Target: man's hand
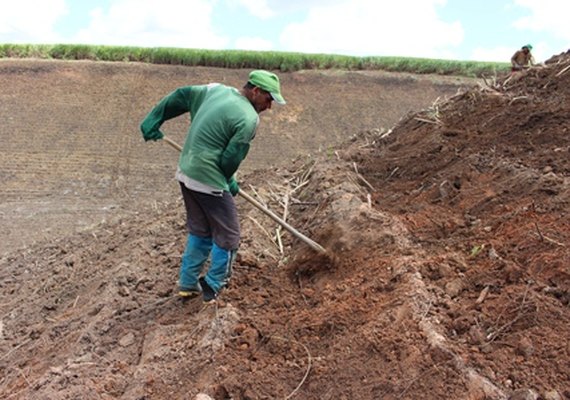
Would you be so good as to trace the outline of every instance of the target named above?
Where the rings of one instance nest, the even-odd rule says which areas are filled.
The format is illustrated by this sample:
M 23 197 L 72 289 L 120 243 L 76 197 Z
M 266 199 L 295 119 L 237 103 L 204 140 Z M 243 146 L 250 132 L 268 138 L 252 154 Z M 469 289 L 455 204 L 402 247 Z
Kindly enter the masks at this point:
M 228 183 L 230 194 L 235 197 L 239 192 L 239 186 L 235 178 L 231 178 Z
M 145 141 L 150 141 L 148 140 L 156 141 L 161 139 L 164 137 L 163 133 L 159 130 L 154 130 L 154 131 L 143 133 L 143 137 Z

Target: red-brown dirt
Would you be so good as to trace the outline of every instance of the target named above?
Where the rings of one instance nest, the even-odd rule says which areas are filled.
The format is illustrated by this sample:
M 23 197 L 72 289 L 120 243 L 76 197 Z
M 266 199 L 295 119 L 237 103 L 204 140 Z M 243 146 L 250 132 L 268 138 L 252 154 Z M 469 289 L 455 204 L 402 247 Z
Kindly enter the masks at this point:
M 204 306 L 199 299 L 183 304 L 174 297 L 175 280 L 185 235 L 183 213 L 179 202 L 158 202 L 143 213 L 128 215 L 77 234 L 53 238 L 7 254 L 0 262 L 0 397 L 15 399 L 468 399 L 570 399 L 570 207 L 570 55 L 561 54 L 540 67 L 470 88 L 401 119 L 391 130 L 375 129 L 355 133 L 344 145 L 297 159 L 286 166 L 254 171 L 243 177 L 241 187 L 327 249 L 327 256 L 318 255 L 287 233 L 280 233 L 275 224 L 238 196 L 244 238 L 229 289 L 224 290 L 217 304 Z

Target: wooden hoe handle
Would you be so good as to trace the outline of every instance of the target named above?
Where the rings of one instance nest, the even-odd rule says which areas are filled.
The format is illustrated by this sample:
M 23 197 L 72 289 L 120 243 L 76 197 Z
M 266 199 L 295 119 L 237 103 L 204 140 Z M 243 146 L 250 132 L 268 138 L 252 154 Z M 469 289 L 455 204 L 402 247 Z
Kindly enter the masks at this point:
M 318 252 L 322 253 L 326 253 L 326 250 L 320 245 L 298 231 L 274 213 L 270 210 L 265 207 L 251 196 L 245 192 L 240 188 L 238 194 L 250 203 L 268 216 L 296 237 L 302 241 L 307 244 L 313 249 Z M 167 136 L 164 136 L 163 139 L 171 146 L 179 151 L 182 151 L 182 147 Z

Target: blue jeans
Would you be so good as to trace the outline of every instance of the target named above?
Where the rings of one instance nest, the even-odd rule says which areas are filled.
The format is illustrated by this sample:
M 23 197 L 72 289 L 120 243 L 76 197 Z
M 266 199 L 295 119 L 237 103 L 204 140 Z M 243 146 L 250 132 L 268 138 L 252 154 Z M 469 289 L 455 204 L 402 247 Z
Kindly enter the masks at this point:
M 186 247 L 182 259 L 179 274 L 179 286 L 181 290 L 199 291 L 198 279 L 203 267 L 209 256 L 212 248 L 212 239 L 208 237 L 201 237 L 190 234 L 188 236 Z
M 181 190 L 187 214 L 187 227 L 189 232 L 187 244 L 182 260 L 179 283 L 181 289 L 194 290 L 199 290 L 198 281 L 199 276 L 207 259 L 211 255 L 210 266 L 204 279 L 210 287 L 217 292 L 226 285 L 231 275 L 233 262 L 239 245 L 240 235 L 240 226 L 234 199 L 229 192 L 223 192 L 222 196 L 207 194 L 188 189 L 185 185 L 181 183 Z
M 232 266 L 237 250 L 228 250 L 220 248 L 214 243 L 211 254 L 211 264 L 205 277 L 207 283 L 214 291 L 219 292 L 221 288 L 227 285 L 232 273 Z
M 180 290 L 195 291 L 200 291 L 198 280 L 204 266 L 211 253 L 211 260 L 209 269 L 205 277 L 207 283 L 214 291 L 219 292 L 228 282 L 231 276 L 232 270 L 232 265 L 237 251 L 223 249 L 212 242 L 212 238 L 204 238 L 189 234 L 186 247 L 182 259 L 179 275 L 179 286 Z

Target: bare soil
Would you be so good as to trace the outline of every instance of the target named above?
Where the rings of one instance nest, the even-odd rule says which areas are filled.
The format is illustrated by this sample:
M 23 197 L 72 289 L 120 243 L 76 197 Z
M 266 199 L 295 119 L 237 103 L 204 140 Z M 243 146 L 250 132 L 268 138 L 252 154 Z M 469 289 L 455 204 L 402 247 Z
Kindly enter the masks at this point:
M 0 254 L 38 242 L 88 229 L 102 223 L 157 207 L 179 197 L 179 189 L 172 177 L 178 155 L 164 143 L 143 143 L 138 124 L 152 106 L 169 92 L 182 85 L 220 82 L 241 88 L 250 70 L 237 70 L 150 65 L 131 63 L 70 62 L 2 59 L 0 63 L 0 118 L 2 122 L 2 144 L 0 148 L 0 223 L 5 228 L 0 231 Z M 303 71 L 281 75 L 284 94 L 288 102 L 287 107 L 276 107 L 262 114 L 262 122 L 249 155 L 241 169 L 242 173 L 278 165 L 286 165 L 296 157 L 330 153 L 333 147 L 356 133 L 373 129 L 388 129 L 407 113 L 430 106 L 437 98 L 453 95 L 470 80 L 447 77 L 401 75 L 378 72 Z M 181 117 L 165 123 L 165 133 L 182 144 L 189 118 Z
M 2 164 L 20 163 L 21 170 L 3 169 L 2 224 L 17 233 L 3 233 L 4 254 L 0 262 L 0 398 L 21 399 L 488 399 L 570 399 L 570 179 L 570 55 L 560 54 L 541 67 L 481 84 L 366 73 L 284 74 L 290 104 L 261 117 L 271 141 L 264 149 L 279 147 L 278 138 L 295 143 L 310 135 L 321 141 L 282 155 L 295 159 L 277 164 L 260 156 L 241 178 L 242 188 L 328 250 L 320 256 L 237 196 L 244 236 L 232 280 L 215 305 L 204 305 L 199 298 L 183 304 L 175 295 L 176 278 L 185 236 L 183 210 L 172 180 L 175 153 L 162 143 L 143 144 L 135 134 L 106 135 L 101 123 L 106 112 L 115 117 L 120 96 L 124 119 L 109 119 L 109 131 L 132 132 L 148 108 L 164 93 L 154 74 L 182 77 L 184 69 L 131 65 L 76 66 L 72 63 L 1 64 L 3 84 L 22 85 L 16 92 L 0 94 L 9 130 L 3 131 Z M 64 129 L 47 140 L 17 133 L 24 120 L 8 97 L 30 101 L 20 112 L 30 115 L 43 107 L 59 116 L 69 110 Z M 50 106 L 37 97 L 37 88 L 63 72 L 90 96 L 48 85 L 57 94 Z M 98 122 L 94 133 L 85 128 L 86 100 L 112 85 L 116 96 L 93 104 Z M 247 74 L 243 71 L 200 70 L 201 78 L 227 76 L 232 83 Z M 388 103 L 402 111 L 392 119 L 381 112 Z M 108 67 L 107 79 L 94 86 L 92 78 Z M 21 221 L 34 208 L 38 212 L 17 227 L 6 222 Z M 90 206 L 94 219 L 80 224 Z M 408 111 L 410 97 L 422 104 Z M 75 96 L 66 108 L 59 99 Z M 65 132 L 75 132 L 74 140 L 65 140 Z M 43 143 L 47 151 L 41 152 L 33 143 Z M 67 156 L 74 164 L 57 163 Z M 347 139 L 337 146 L 336 134 Z M 53 230 L 38 237 L 44 226 Z M 180 135 L 180 124 L 170 129 Z M 97 186 L 102 175 L 110 178 Z

